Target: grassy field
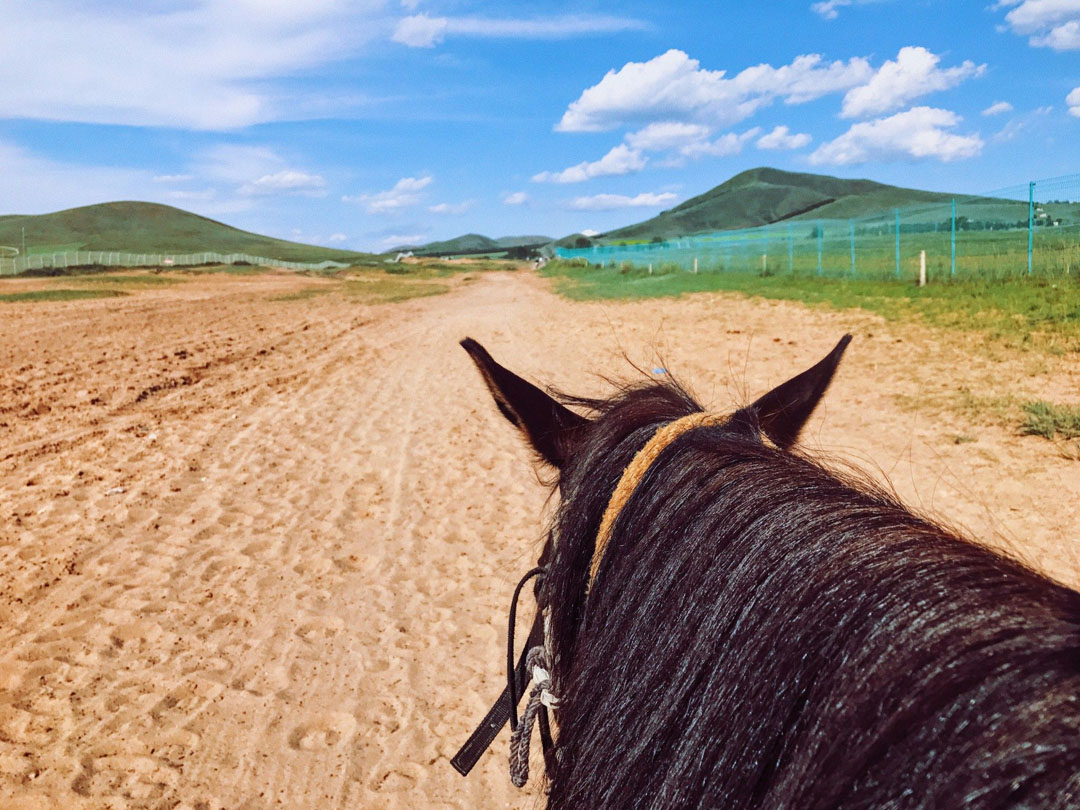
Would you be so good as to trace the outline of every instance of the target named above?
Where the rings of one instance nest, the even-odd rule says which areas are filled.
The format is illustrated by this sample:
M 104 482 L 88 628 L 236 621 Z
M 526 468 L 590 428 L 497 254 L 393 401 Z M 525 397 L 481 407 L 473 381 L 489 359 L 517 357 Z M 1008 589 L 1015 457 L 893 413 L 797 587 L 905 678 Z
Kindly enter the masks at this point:
M 825 221 L 820 224 L 822 237 L 819 244 L 817 223 L 802 222 L 738 232 L 719 233 L 655 244 L 613 245 L 570 256 L 597 264 L 620 266 L 624 261 L 646 269 L 651 262 L 655 270 L 665 263 L 690 270 L 697 259 L 700 271 L 743 272 L 759 274 L 892 280 L 897 278 L 896 239 L 889 222 L 882 225 L 883 234 L 870 229 L 855 232 L 854 255 L 848 222 Z M 1015 228 L 1007 230 L 963 230 L 956 232 L 956 278 L 1002 279 L 1027 275 L 1028 235 L 1026 229 Z M 1033 234 L 1033 275 L 1054 277 L 1080 274 L 1080 226 L 1038 227 Z M 899 279 L 917 280 L 921 250 L 926 252 L 928 277 L 933 281 L 952 277 L 952 234 L 949 229 L 900 234 Z

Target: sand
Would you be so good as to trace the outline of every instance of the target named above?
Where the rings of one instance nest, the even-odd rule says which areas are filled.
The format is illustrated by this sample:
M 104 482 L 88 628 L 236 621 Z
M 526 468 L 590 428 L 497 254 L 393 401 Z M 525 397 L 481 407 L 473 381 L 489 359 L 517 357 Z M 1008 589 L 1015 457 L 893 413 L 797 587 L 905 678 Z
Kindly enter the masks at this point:
M 552 295 L 543 279 L 523 272 L 483 275 L 443 296 L 369 307 L 334 294 L 295 300 L 273 300 L 319 282 L 290 276 L 206 277 L 117 299 L 0 305 L 0 472 L 4 496 L 0 537 L 0 805 L 6 808 L 530 808 L 540 801 L 538 787 L 519 793 L 508 783 L 505 732 L 467 780 L 452 771 L 448 761 L 499 691 L 505 615 L 513 583 L 537 558 L 547 497 L 524 445 L 498 413 L 458 340 L 470 334 L 518 373 L 579 393 L 605 392 L 600 375 L 631 376 L 624 354 L 648 369 L 663 363 L 716 409 L 729 409 L 819 359 L 846 330 L 856 335 L 826 401 L 806 432 L 808 447 L 889 478 L 906 501 L 1012 550 L 1066 582 L 1080 583 L 1080 464 L 1061 457 L 1050 443 L 940 406 L 960 390 L 979 398 L 1007 394 L 1077 401 L 1080 381 L 1074 361 L 984 349 L 977 338 L 885 324 L 875 316 L 716 295 L 632 303 L 571 303 Z

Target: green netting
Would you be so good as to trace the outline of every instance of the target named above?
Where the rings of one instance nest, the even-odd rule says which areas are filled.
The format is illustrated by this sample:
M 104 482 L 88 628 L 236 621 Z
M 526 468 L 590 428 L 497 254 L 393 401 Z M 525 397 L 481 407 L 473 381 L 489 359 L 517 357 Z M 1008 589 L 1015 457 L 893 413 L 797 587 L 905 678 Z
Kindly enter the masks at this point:
M 702 272 L 746 272 L 773 275 L 784 273 L 805 276 L 918 279 L 921 252 L 925 251 L 928 278 L 978 277 L 992 278 L 1034 274 L 1045 276 L 1074 273 L 1080 270 L 1080 175 L 1071 175 L 936 203 L 882 211 L 857 219 L 815 219 L 810 212 L 780 223 L 752 229 L 721 231 L 666 241 L 610 244 L 581 248 L 559 248 L 556 253 L 563 258 L 584 258 L 592 264 L 654 266 L 657 270 L 677 268 Z

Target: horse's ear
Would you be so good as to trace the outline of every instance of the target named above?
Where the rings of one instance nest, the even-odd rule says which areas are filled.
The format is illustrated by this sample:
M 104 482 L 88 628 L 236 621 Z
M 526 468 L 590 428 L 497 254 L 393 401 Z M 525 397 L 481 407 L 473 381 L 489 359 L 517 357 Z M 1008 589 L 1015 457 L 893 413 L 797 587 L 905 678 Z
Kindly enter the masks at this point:
M 466 350 L 477 366 L 503 415 L 524 433 L 528 441 L 545 462 L 560 468 L 568 458 L 587 423 L 586 419 L 563 406 L 543 391 L 498 364 L 482 346 L 471 338 L 465 338 L 460 345 Z
M 793 445 L 830 383 L 844 351 L 853 337 L 847 333 L 825 358 L 812 367 L 770 391 L 748 407 L 738 412 L 732 419 L 737 424 L 748 424 L 765 435 L 780 448 L 786 449 Z

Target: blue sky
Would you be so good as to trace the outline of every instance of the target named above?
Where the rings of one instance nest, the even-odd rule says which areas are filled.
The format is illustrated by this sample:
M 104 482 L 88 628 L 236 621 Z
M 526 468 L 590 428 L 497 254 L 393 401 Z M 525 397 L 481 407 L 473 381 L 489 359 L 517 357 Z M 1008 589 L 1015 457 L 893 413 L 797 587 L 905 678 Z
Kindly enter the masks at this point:
M 113 199 L 142 199 L 172 204 L 247 229 L 291 239 L 370 251 L 477 231 L 492 236 L 601 231 L 646 218 L 753 166 L 768 165 L 945 191 L 976 192 L 1080 170 L 1080 0 L 803 0 L 799 2 L 467 2 L 459 0 L 4 0 L 0 42 L 0 213 L 39 213 Z

